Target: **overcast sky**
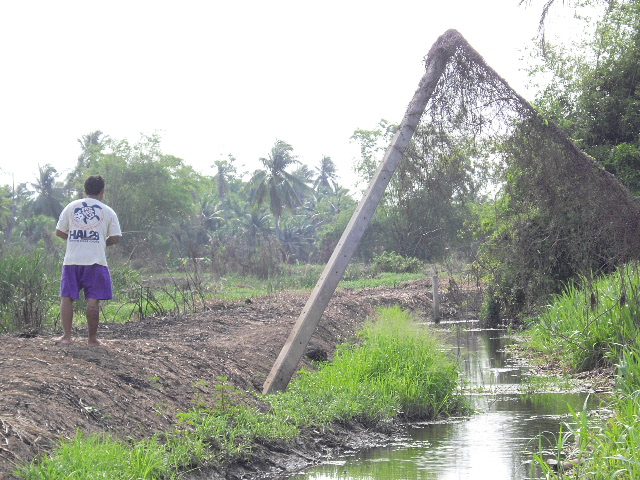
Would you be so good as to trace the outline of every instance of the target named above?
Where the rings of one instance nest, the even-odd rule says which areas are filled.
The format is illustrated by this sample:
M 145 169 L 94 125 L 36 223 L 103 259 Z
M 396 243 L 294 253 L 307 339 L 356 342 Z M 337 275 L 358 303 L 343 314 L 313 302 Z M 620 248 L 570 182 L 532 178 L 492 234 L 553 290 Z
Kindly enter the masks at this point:
M 337 165 L 342 185 L 352 186 L 352 163 L 359 150 L 348 140 L 356 128 L 372 129 L 382 118 L 399 123 L 424 71 L 423 59 L 438 36 L 451 27 L 457 29 L 497 72 L 526 97 L 521 48 L 535 36 L 543 1 L 533 1 L 529 7 L 518 7 L 518 0 L 395 0 L 251 1 L 183 0 L 118 0 L 102 1 L 0 0 L 0 170 L 0 185 L 36 180 L 38 165 L 52 164 L 63 175 L 73 168 L 81 148 L 76 139 L 97 129 L 112 137 L 137 142 L 141 133 L 162 135 L 162 152 L 179 157 L 203 174 L 213 174 L 213 161 L 233 154 L 241 171 L 260 168 L 259 158 L 266 156 L 277 138 L 290 143 L 303 163 L 317 167 L 323 154 L 330 156 Z

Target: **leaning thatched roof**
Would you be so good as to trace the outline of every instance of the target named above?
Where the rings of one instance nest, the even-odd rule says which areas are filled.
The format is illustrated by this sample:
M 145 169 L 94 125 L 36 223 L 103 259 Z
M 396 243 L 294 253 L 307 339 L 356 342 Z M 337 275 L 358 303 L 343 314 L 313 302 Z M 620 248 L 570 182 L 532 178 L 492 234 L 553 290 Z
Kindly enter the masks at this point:
M 620 263 L 640 257 L 640 201 L 594 159 L 580 150 L 557 125 L 541 116 L 534 107 L 508 85 L 484 60 L 456 30 L 449 30 L 436 41 L 425 59 L 427 65 L 446 55 L 447 66 L 427 104 L 420 125 L 439 129 L 448 135 L 473 135 L 481 141 L 492 144 L 494 158 L 504 163 L 504 170 L 514 167 L 520 172 L 515 182 L 513 178 L 503 184 L 503 192 L 509 194 L 514 208 L 512 215 L 522 214 L 533 223 L 536 218 L 545 218 L 544 232 L 537 224 L 538 234 L 545 237 L 520 240 L 520 248 L 529 248 L 529 252 L 513 252 L 530 259 L 537 256 L 539 262 L 551 262 L 549 256 L 562 252 L 562 261 L 572 265 L 575 272 L 584 273 L 584 268 L 609 270 Z M 554 251 L 540 251 L 542 243 Z M 520 223 L 525 233 L 527 226 L 524 217 Z

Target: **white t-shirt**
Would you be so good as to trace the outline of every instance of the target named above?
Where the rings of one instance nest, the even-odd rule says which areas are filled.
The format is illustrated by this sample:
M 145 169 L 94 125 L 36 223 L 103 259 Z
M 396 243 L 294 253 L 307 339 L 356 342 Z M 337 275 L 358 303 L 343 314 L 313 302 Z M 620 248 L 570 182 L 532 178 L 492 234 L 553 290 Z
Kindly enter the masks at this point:
M 106 238 L 110 236 L 121 236 L 121 230 L 116 213 L 107 205 L 95 199 L 89 198 L 84 198 L 72 202 L 66 206 L 60 215 L 56 228 L 69 235 L 67 241 L 63 265 L 91 265 L 96 264 L 107 265 L 106 254 Z

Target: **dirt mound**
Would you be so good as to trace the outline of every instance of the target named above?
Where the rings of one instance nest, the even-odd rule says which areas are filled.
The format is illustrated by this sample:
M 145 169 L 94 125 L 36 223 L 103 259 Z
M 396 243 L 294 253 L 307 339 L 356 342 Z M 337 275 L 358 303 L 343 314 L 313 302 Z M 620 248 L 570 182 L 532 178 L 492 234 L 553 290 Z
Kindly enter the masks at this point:
M 177 421 L 176 413 L 190 410 L 196 398 L 213 398 L 217 377 L 224 377 L 239 390 L 261 391 L 264 381 L 308 298 L 308 293 L 284 292 L 235 303 L 211 303 L 206 311 L 184 317 L 152 318 L 120 324 L 101 323 L 99 336 L 109 343 L 109 348 L 90 348 L 85 345 L 86 331 L 81 327 L 74 332 L 75 342 L 67 347 L 51 343 L 49 335 L 32 337 L 2 336 L 2 352 L 0 356 L 0 478 L 9 478 L 15 466 L 30 460 L 38 453 L 51 450 L 60 438 L 74 438 L 77 429 L 90 433 L 107 431 L 118 437 L 143 438 L 162 431 L 169 431 Z M 399 305 L 407 309 L 431 312 L 431 280 L 404 283 L 396 288 L 376 288 L 354 291 L 340 290 L 335 293 L 308 347 L 308 352 L 330 358 L 336 345 L 350 339 L 366 318 L 379 306 Z M 442 304 L 445 314 L 447 310 L 445 297 Z M 310 368 L 309 357 L 302 362 Z

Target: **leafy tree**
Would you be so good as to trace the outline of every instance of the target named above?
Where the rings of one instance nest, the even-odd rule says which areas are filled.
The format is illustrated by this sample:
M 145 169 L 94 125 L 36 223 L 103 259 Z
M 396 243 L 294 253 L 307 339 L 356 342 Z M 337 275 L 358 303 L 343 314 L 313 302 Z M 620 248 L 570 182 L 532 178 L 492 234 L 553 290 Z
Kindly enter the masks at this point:
M 99 130 L 96 130 L 82 136 L 80 139 L 76 139 L 81 146 L 82 151 L 78 158 L 78 165 L 81 167 L 85 165 L 87 161 L 91 159 L 95 154 L 101 150 L 101 143 L 107 139 L 103 137 L 103 132 Z
M 303 181 L 305 184 L 310 185 L 313 183 L 314 172 L 306 164 L 302 163 L 298 163 L 297 168 L 293 170 L 292 175 Z
M 77 140 L 81 147 L 81 152 L 78 157 L 74 170 L 68 174 L 65 183 L 65 187 L 69 195 L 75 190 L 79 196 L 83 194 L 83 185 L 81 175 L 85 170 L 91 167 L 92 160 L 103 150 L 106 141 L 108 137 L 104 136 L 103 132 L 99 130 L 95 130 L 83 136 Z
M 333 196 L 328 196 L 322 197 L 317 206 L 317 215 L 319 218 L 316 228 L 316 253 L 317 261 L 324 263 L 329 260 L 356 208 L 356 201 L 348 194 L 348 190 L 343 188 L 338 188 Z
M 241 183 L 237 176 L 237 171 L 234 163 L 236 160 L 233 155 L 229 155 L 227 160 L 218 160 L 213 163 L 216 169 L 216 173 L 212 179 L 214 183 L 216 192 L 220 201 L 220 205 L 221 213 L 224 219 L 224 223 L 228 233 L 230 230 L 230 222 L 229 215 L 232 214 L 232 210 L 229 195 L 233 192 L 233 187 Z
M 359 254 L 369 259 L 383 251 L 394 251 L 401 255 L 434 261 L 443 258 L 449 248 L 461 247 L 461 232 L 465 224 L 473 214 L 468 205 L 481 200 L 481 189 L 487 182 L 488 172 L 484 163 L 477 159 L 481 157 L 479 144 L 473 136 L 459 136 L 449 133 L 449 126 L 441 127 L 427 122 L 419 125 L 405 154 L 390 182 L 363 239 Z M 375 130 L 357 130 L 351 138 L 361 144 L 361 155 L 356 168 L 362 174 L 373 176 L 395 130 L 394 126 L 382 120 Z
M 141 242 L 160 248 L 168 248 L 172 238 L 172 231 L 197 221 L 197 211 L 196 200 L 206 188 L 205 179 L 175 156 L 165 154 L 161 151 L 159 135 L 143 136 L 137 144 L 131 146 L 127 140 L 108 139 L 105 143 L 105 151 L 97 155 L 90 168 L 81 173 L 83 178 L 90 174 L 99 173 L 104 176 L 106 181 L 105 200 L 117 213 L 124 233 L 122 242 L 124 247 L 132 249 Z
M 640 125 L 640 3 L 636 0 L 611 2 L 604 15 L 598 22 L 594 37 L 569 49 L 549 45 L 540 67 L 531 70 L 530 75 L 534 79 L 551 74 L 551 81 L 540 93 L 536 101 L 543 112 L 567 131 L 583 150 L 598 160 L 636 195 L 640 195 L 640 140 L 638 136 Z
M 220 199 L 224 202 L 230 191 L 230 183 L 236 176 L 236 168 L 234 164 L 236 160 L 233 155 L 229 155 L 227 159 L 214 161 L 214 165 L 216 172 L 212 180 L 214 181 L 216 190 Z
M 320 226 L 331 222 L 335 216 L 346 210 L 352 212 L 355 208 L 356 202 L 351 196 L 349 190 L 336 184 L 335 186 L 335 190 L 331 190 L 329 194 L 322 196 L 316 205 L 314 214 L 317 218 L 317 224 Z
M 298 206 L 302 204 L 302 194 L 312 191 L 301 179 L 286 171 L 287 168 L 300 162 L 293 154 L 293 147 L 284 141 L 277 140 L 271 150 L 268 157 L 260 159 L 265 168 L 254 173 L 249 183 L 252 192 L 251 203 L 258 206 L 268 201 L 270 211 L 274 217 L 276 236 L 280 240 L 280 219 L 285 209 L 292 211 Z
M 381 119 L 377 127 L 371 130 L 360 129 L 356 129 L 350 140 L 360 145 L 361 156 L 356 163 L 354 167 L 354 171 L 357 175 L 360 183 L 368 184 L 373 177 L 377 169 L 382 156 L 389 144 L 391 139 L 398 126 L 386 120 Z
M 13 193 L 11 187 L 7 185 L 0 187 L 0 231 L 10 234 L 10 230 L 13 225 L 14 221 L 13 200 Z
M 200 198 L 198 203 L 199 209 L 199 216 L 200 220 L 199 225 L 201 225 L 203 229 L 209 232 L 213 232 L 221 230 L 222 227 L 227 225 L 228 222 L 227 217 L 227 211 L 222 206 L 222 204 L 215 202 L 215 198 L 211 194 L 206 194 L 201 198 Z
M 25 217 L 29 215 L 27 206 L 32 200 L 32 193 L 29 189 L 27 183 L 21 183 L 11 192 L 12 198 L 12 209 L 14 213 L 14 217 L 19 217 L 17 220 L 19 221 Z
M 236 213 L 236 224 L 238 225 L 239 231 L 249 239 L 251 244 L 255 243 L 259 237 L 265 237 L 272 234 L 272 230 L 270 224 L 270 216 L 269 212 L 263 209 L 258 205 L 250 203 L 242 203 L 233 207 Z
M 313 222 L 312 216 L 305 214 L 300 214 L 296 215 L 286 215 L 281 223 L 281 242 L 287 254 L 289 262 L 299 261 L 302 262 L 309 262 L 316 249 L 316 226 Z

